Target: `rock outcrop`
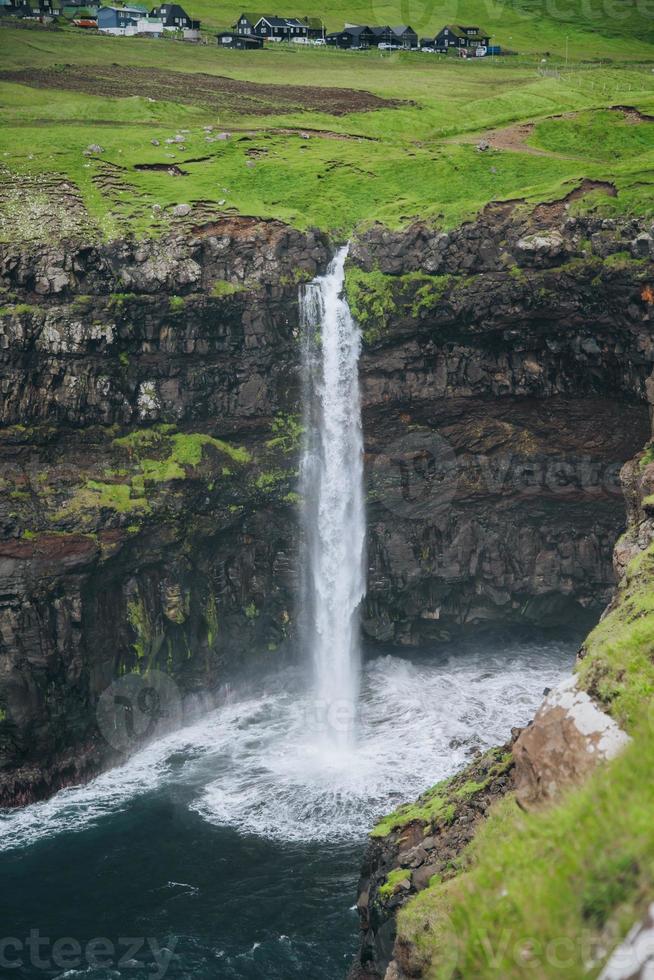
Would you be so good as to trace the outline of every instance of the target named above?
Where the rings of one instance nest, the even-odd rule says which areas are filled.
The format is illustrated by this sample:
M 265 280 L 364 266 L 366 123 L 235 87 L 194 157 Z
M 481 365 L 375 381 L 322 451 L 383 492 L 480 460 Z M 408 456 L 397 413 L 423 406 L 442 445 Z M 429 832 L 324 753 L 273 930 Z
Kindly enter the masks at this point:
M 600 763 L 614 759 L 629 743 L 629 737 L 612 718 L 603 711 L 585 691 L 579 689 L 577 676 L 572 676 L 564 681 L 548 694 L 533 721 L 520 735 L 513 749 L 515 764 L 514 780 L 517 799 L 524 807 L 555 800 L 567 787 L 580 784 Z
M 377 980 L 385 976 L 421 976 L 421 959 L 418 950 L 396 943 L 396 915 L 409 899 L 428 887 L 432 879 L 445 880 L 452 875 L 453 860 L 472 839 L 478 826 L 492 804 L 499 799 L 511 788 L 513 764 L 511 745 L 488 751 L 472 761 L 461 773 L 434 786 L 415 803 L 401 807 L 373 829 L 363 865 L 357 901 L 361 930 L 361 947 L 359 956 L 349 975 L 350 980 Z

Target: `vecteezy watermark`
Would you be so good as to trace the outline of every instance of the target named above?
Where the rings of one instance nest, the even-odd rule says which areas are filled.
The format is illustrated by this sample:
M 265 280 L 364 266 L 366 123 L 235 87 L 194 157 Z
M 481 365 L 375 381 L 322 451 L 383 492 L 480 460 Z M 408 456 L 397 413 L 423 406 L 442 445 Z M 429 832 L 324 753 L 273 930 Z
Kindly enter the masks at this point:
M 482 0 L 477 9 L 477 15 L 484 24 L 492 24 L 494 32 L 493 43 L 501 44 L 503 48 L 511 47 L 512 37 L 510 33 L 517 21 L 528 22 L 544 17 L 570 23 L 571 28 L 581 21 L 616 23 L 624 22 L 636 13 L 645 18 L 654 18 L 654 0 L 636 0 L 631 7 L 617 0 L 542 0 L 521 8 L 518 4 L 507 4 L 499 0 Z M 468 23 L 469 19 L 465 0 L 457 0 L 440 3 L 436 0 L 401 0 L 396 20 L 412 27 L 419 35 L 424 34 L 431 38 L 447 24 Z M 370 0 L 368 14 L 361 14 L 360 23 L 375 26 L 388 24 L 388 7 L 376 0 Z M 508 25 L 503 34 L 503 22 Z
M 415 431 L 396 439 L 374 458 L 370 476 L 372 498 L 381 502 L 390 511 L 400 517 L 417 520 L 434 516 L 434 509 L 446 508 L 456 494 L 459 474 L 457 459 L 452 446 L 436 432 Z
M 151 980 L 163 980 L 172 961 L 177 940 L 173 939 L 166 945 L 161 945 L 157 939 L 150 937 L 121 937 L 116 942 L 104 937 L 98 937 L 82 942 L 72 937 L 64 937 L 54 940 L 41 934 L 38 929 L 32 929 L 26 938 L 8 937 L 0 938 L 0 971 L 24 971 L 26 967 L 44 971 L 61 970 L 76 970 L 81 968 L 126 970 L 139 968 L 146 971 Z
M 370 473 L 370 499 L 401 518 L 412 520 L 439 519 L 457 495 L 467 498 L 476 495 L 531 495 L 575 499 L 582 495 L 621 497 L 620 472 L 621 462 L 594 459 L 589 456 L 549 453 L 498 452 L 489 454 L 464 452 L 457 455 L 450 444 L 436 432 L 413 431 L 395 440 L 374 457 Z
M 147 740 L 157 738 L 181 726 L 183 718 L 182 700 L 179 688 L 169 676 L 157 670 L 152 670 L 143 674 L 131 673 L 117 679 L 100 696 L 97 709 L 97 720 L 99 729 L 106 741 L 115 749 L 124 752 Z

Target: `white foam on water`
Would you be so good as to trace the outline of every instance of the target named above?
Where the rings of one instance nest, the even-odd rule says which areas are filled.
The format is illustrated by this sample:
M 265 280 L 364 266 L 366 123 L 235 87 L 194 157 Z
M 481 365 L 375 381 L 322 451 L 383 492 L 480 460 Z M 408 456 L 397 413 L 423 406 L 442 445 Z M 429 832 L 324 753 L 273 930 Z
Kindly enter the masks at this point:
M 502 743 L 509 735 L 511 726 L 529 722 L 540 702 L 544 687 L 556 683 L 569 668 L 570 654 L 559 645 L 534 646 L 512 655 L 467 654 L 444 662 L 413 662 L 389 656 L 373 660 L 364 671 L 357 741 L 348 748 L 326 741 L 320 727 L 313 726 L 312 699 L 281 692 L 270 701 L 270 714 L 264 726 L 249 726 L 247 739 L 236 736 L 230 742 L 230 767 L 206 787 L 193 806 L 206 820 L 262 836 L 289 841 L 357 839 L 367 833 L 379 816 L 460 768 L 474 751 Z
M 22 809 L 0 812 L 0 850 L 19 848 L 65 832 L 80 832 L 127 808 L 131 801 L 168 785 L 187 790 L 188 807 L 210 823 L 285 842 L 359 840 L 383 814 L 463 766 L 473 751 L 504 742 L 512 726 L 528 722 L 538 708 L 544 686 L 554 686 L 569 672 L 572 655 L 570 644 L 525 644 L 493 649 L 480 642 L 476 650 L 414 661 L 391 656 L 378 657 L 363 667 L 358 738 L 352 748 L 325 740 L 314 694 L 303 689 L 292 671 L 261 682 L 259 692 L 215 710 L 200 721 L 145 748 L 124 765 L 102 775 L 86 785 L 65 790 L 48 800 Z

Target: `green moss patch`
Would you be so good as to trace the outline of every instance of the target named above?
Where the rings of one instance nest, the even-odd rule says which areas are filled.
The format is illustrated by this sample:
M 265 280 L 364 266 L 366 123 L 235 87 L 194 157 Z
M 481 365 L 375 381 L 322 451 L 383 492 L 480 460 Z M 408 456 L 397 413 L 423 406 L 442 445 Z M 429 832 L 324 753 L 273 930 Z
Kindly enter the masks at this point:
M 304 425 L 298 415 L 283 413 L 279 413 L 274 419 L 271 426 L 273 435 L 267 442 L 267 446 L 272 449 L 279 449 L 285 454 L 292 454 L 299 451 L 304 431 Z
M 380 887 L 378 893 L 383 900 L 387 900 L 393 896 L 398 891 L 402 885 L 410 883 L 411 877 L 411 871 L 404 869 L 394 869 L 388 873 L 384 883 Z
M 205 451 L 209 448 L 228 458 L 232 464 L 243 465 L 250 461 L 250 455 L 246 450 L 203 433 L 177 433 L 173 425 L 159 425 L 151 428 L 136 430 L 113 440 L 112 446 L 124 457 L 125 465 L 105 469 L 102 479 L 88 479 L 54 516 L 55 520 L 64 520 L 72 516 L 109 508 L 119 514 L 132 514 L 135 518 L 144 517 L 152 512 L 152 491 L 169 483 L 186 480 L 202 463 Z
M 484 791 L 500 776 L 507 772 L 512 764 L 512 754 L 501 749 L 492 749 L 476 760 L 462 773 L 438 783 L 421 796 L 415 803 L 405 804 L 381 820 L 371 832 L 370 836 L 374 838 L 383 838 L 395 831 L 414 823 L 419 823 L 425 825 L 426 831 L 449 825 L 456 815 L 458 805 L 469 801 Z M 479 779 L 470 779 L 471 769 L 478 776 L 483 776 Z
M 136 459 L 145 477 L 155 482 L 165 482 L 172 479 L 182 479 L 186 477 L 185 467 L 197 467 L 201 463 L 204 451 L 208 447 L 212 447 L 235 463 L 244 464 L 250 461 L 250 454 L 243 448 L 233 446 L 226 442 L 203 433 L 182 433 L 174 432 L 174 426 L 162 425 L 151 429 L 137 430 L 124 437 L 113 440 L 115 446 L 126 450 L 131 457 Z M 163 458 L 153 458 L 155 454 Z
M 211 296 L 218 298 L 229 296 L 244 291 L 245 287 L 243 286 L 232 283 L 226 280 L 216 280 L 213 284 L 211 290 Z
M 416 320 L 432 308 L 444 295 L 451 281 L 450 276 L 434 276 L 419 272 L 396 276 L 386 274 L 377 268 L 369 272 L 351 264 L 346 269 L 346 291 L 353 316 L 362 329 L 364 340 L 368 343 L 373 343 L 384 335 L 391 316 L 409 317 Z

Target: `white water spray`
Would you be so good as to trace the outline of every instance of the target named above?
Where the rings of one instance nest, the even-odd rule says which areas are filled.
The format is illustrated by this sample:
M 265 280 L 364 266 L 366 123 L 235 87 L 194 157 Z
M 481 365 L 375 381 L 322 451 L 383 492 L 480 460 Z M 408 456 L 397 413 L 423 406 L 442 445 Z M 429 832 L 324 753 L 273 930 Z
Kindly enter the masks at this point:
M 359 687 L 360 662 L 358 609 L 365 592 L 364 550 L 365 538 L 365 515 L 363 489 L 363 449 L 358 371 L 361 336 L 342 295 L 347 248 L 340 249 L 325 274 L 302 288 L 300 294 L 301 318 L 305 341 L 305 444 L 301 469 L 301 485 L 307 553 L 305 588 L 308 618 L 308 643 L 313 654 L 317 700 L 324 715 L 325 728 L 332 740 L 345 745 L 352 739 Z

